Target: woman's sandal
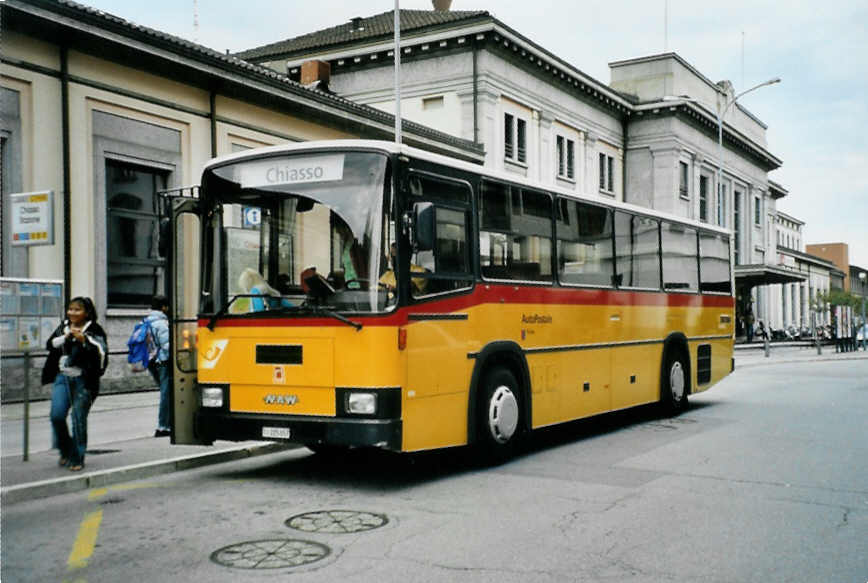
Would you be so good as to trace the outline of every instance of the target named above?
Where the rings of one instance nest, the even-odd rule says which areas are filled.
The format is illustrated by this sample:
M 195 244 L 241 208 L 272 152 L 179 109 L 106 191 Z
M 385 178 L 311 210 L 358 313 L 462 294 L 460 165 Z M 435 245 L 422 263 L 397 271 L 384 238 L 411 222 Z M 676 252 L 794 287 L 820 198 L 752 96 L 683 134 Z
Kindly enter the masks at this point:
M 68 458 L 62 457 L 60 457 L 58 463 L 58 465 L 62 467 L 67 466 L 69 462 Z
M 82 470 L 84 466 L 84 464 L 73 464 L 75 465 L 70 465 L 68 469 L 73 472 L 77 472 Z

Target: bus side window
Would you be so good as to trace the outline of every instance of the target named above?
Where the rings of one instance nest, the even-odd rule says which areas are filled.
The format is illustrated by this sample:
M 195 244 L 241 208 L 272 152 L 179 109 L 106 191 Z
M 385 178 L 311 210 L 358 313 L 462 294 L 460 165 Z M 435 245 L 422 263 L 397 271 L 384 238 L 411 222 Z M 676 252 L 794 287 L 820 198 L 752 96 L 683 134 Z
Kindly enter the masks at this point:
M 633 288 L 660 289 L 659 222 L 655 219 L 635 215 L 622 211 L 615 211 L 615 220 L 616 283 L 620 286 Z
M 664 290 L 681 291 L 698 291 L 698 261 L 697 234 L 696 229 L 673 223 L 662 221 L 661 228 Z
M 503 279 L 527 281 L 552 281 L 552 201 L 549 194 L 491 181 L 483 181 L 479 197 L 480 227 L 480 260 L 482 275 L 488 279 Z
M 411 255 L 411 291 L 414 297 L 421 297 L 432 294 L 466 288 L 472 285 L 471 265 L 466 235 L 468 231 L 468 216 L 467 205 L 470 199 L 470 189 L 466 184 L 445 180 L 440 180 L 424 176 L 416 176 L 412 178 L 421 196 L 427 199 L 433 199 L 435 206 L 435 234 L 434 249 L 427 251 L 418 251 Z M 423 275 L 414 277 L 415 272 Z
M 718 233 L 700 232 L 700 291 L 704 292 L 731 293 L 730 255 L 729 242 L 725 236 Z
M 558 204 L 559 214 L 557 224 L 557 232 L 559 276 L 561 283 L 600 286 L 613 286 L 612 230 L 612 212 L 605 208 L 579 202 L 561 199 Z

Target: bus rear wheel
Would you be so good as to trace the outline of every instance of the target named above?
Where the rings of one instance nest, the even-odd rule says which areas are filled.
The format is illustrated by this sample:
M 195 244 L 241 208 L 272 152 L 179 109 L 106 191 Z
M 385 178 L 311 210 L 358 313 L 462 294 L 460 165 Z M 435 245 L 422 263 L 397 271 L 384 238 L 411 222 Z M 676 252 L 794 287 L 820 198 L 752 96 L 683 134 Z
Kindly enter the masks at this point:
M 500 463 L 510 458 L 514 453 L 521 434 L 521 406 L 517 381 L 509 369 L 502 367 L 496 367 L 487 374 L 483 382 L 481 397 L 478 408 L 477 425 L 477 445 L 483 462 L 492 463 Z
M 688 396 L 690 387 L 687 360 L 683 350 L 673 348 L 667 352 L 662 372 L 661 385 L 661 403 L 664 414 L 671 416 L 676 415 L 686 410 L 688 403 Z

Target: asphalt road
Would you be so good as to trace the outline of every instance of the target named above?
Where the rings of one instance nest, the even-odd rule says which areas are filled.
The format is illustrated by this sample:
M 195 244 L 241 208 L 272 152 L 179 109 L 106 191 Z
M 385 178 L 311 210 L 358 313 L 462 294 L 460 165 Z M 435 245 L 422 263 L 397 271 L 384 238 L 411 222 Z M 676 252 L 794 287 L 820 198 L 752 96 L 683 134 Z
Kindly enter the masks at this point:
M 458 450 L 405 457 L 360 454 L 340 459 L 321 458 L 302 449 L 2 508 L 2 581 L 210 581 L 491 582 L 625 581 L 630 582 L 866 582 L 868 570 L 868 360 L 758 366 L 738 371 L 708 392 L 694 397 L 690 411 L 674 419 L 657 418 L 650 409 L 621 413 L 538 433 L 522 456 L 497 468 L 479 468 Z

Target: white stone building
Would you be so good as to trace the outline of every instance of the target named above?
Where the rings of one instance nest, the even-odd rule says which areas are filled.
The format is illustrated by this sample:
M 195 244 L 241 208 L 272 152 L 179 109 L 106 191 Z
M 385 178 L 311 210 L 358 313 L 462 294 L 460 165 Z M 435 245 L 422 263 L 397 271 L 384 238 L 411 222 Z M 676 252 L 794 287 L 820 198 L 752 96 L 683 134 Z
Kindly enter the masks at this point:
M 0 275 L 7 277 L 63 281 L 66 298 L 81 295 L 93 297 L 112 352 L 103 391 L 152 383 L 149 376 L 126 374 L 126 341 L 134 324 L 147 314 L 153 293 L 166 293 L 165 261 L 157 245 L 158 220 L 166 213 L 154 191 L 198 184 L 202 167 L 213 157 L 242 149 L 305 140 L 353 138 L 392 139 L 395 119 L 385 112 L 301 85 L 270 70 L 68 0 L 6 0 L 0 3 L 2 28 L 2 71 L 0 91 L 0 159 L 2 166 L 2 245 L 0 249 Z M 51 237 L 41 245 L 21 246 L 12 241 L 10 194 L 46 192 L 53 202 Z M 411 145 L 477 163 L 483 159 L 477 144 L 408 121 L 404 126 L 405 141 Z M 15 320 L 4 312 L 3 400 L 20 396 L 22 383 L 16 381 L 15 362 L 5 357 L 17 348 L 7 338 L 18 338 Z M 46 318 L 52 330 L 60 318 L 62 309 Z M 35 337 L 33 345 L 41 347 L 45 341 Z
M 713 83 L 675 52 L 610 63 L 611 83 L 595 80 L 484 11 L 448 12 L 401 10 L 401 113 L 407 118 L 482 144 L 487 166 L 565 187 L 587 196 L 617 199 L 728 227 L 735 233 L 736 282 L 739 312 L 750 306 L 767 320 L 767 284 L 805 278 L 778 266 L 774 232 L 777 199 L 786 195 L 786 189 L 770 187 L 768 173 L 783 163 L 768 149 L 765 123 L 734 100 L 736 93 L 730 82 Z M 324 84 L 341 96 L 391 112 L 395 110 L 393 12 L 388 12 L 243 52 L 238 56 L 309 83 Z M 718 108 L 724 110 L 722 178 L 718 186 Z
M 792 327 L 798 329 L 805 328 L 810 329 L 814 325 L 824 325 L 830 323 L 830 313 L 828 308 L 817 304 L 816 299 L 818 294 L 826 294 L 830 291 L 834 277 L 843 275 L 831 261 L 806 253 L 803 232 L 804 222 L 778 209 L 775 219 L 775 233 L 778 265 L 806 277 L 803 281 L 775 284 L 767 288 L 769 325 L 774 329 L 778 330 Z

